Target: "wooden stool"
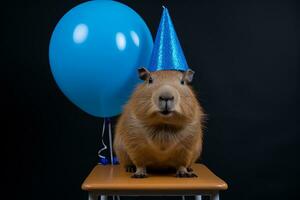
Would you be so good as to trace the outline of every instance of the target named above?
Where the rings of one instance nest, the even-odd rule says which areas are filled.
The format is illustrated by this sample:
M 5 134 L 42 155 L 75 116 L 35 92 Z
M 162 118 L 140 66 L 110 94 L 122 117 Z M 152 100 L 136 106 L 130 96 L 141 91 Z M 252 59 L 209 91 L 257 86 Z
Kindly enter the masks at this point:
M 208 169 L 205 165 L 199 164 L 194 164 L 192 167 L 194 171 L 198 176 L 197 178 L 176 178 L 174 174 L 149 174 L 149 178 L 138 179 L 130 177 L 132 173 L 126 172 L 124 168 L 119 165 L 96 165 L 89 175 L 82 184 L 82 189 L 89 192 L 89 200 L 97 200 L 100 195 L 102 200 L 106 200 L 108 195 L 141 196 L 173 196 L 196 195 L 196 200 L 201 200 L 201 195 L 210 195 L 211 199 L 215 200 L 219 200 L 219 190 L 227 190 L 227 184 Z

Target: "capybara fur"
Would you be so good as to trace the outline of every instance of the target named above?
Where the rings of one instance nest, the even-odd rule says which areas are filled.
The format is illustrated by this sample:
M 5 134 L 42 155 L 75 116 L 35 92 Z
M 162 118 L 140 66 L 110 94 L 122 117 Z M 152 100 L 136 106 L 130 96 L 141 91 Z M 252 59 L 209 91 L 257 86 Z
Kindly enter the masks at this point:
M 160 169 L 171 168 L 176 169 L 176 177 L 196 177 L 197 175 L 193 173 L 191 166 L 197 159 L 200 155 L 202 150 L 202 123 L 204 114 L 200 105 L 194 93 L 189 84 L 192 80 L 194 72 L 191 69 L 184 72 L 171 70 L 167 70 L 151 72 L 144 68 L 139 68 L 139 76 L 144 82 L 138 85 L 128 103 L 125 105 L 123 114 L 120 117 L 117 124 L 114 142 L 114 149 L 121 165 L 128 171 L 135 172 L 131 177 L 138 178 L 142 178 L 147 177 L 146 169 Z

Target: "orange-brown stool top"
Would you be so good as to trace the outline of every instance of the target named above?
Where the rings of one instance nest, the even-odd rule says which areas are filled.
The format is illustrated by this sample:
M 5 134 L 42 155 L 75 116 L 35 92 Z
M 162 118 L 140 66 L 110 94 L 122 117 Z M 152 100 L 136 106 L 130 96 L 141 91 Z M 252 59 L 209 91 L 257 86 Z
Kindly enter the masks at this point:
M 213 191 L 226 190 L 228 186 L 223 180 L 218 177 L 208 169 L 205 165 L 199 164 L 194 164 L 192 167 L 194 171 L 199 177 L 193 178 L 176 178 L 174 174 L 152 174 L 150 173 L 148 178 L 139 179 L 131 178 L 132 173 L 126 172 L 124 168 L 119 165 L 113 165 L 115 166 L 107 165 L 105 166 L 101 165 L 96 165 L 82 185 L 82 189 L 86 191 L 98 191 L 107 192 L 112 191 L 116 192 L 129 191 L 148 191 L 164 192 L 171 191 Z

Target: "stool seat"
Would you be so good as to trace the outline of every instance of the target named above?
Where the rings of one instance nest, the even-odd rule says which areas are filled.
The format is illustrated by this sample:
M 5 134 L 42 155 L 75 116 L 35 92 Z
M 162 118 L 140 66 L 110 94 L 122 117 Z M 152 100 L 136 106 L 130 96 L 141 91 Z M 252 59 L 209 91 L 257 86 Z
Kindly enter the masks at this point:
M 124 168 L 119 165 L 96 165 L 89 175 L 82 184 L 82 189 L 89 192 L 95 191 L 104 195 L 153 195 L 157 194 L 174 195 L 190 194 L 190 195 L 215 191 L 226 190 L 228 186 L 223 180 L 218 177 L 203 164 L 194 164 L 192 167 L 194 171 L 199 177 L 193 178 L 179 178 L 175 177 L 175 174 L 152 174 L 150 173 L 148 178 L 136 179 L 138 178 L 131 178 L 132 173 L 126 172 Z

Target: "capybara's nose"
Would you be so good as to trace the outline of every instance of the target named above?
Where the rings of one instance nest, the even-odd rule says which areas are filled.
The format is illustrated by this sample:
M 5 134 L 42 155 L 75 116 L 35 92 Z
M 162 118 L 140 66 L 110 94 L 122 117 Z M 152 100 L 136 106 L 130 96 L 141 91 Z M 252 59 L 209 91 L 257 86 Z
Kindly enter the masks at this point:
M 159 100 L 162 101 L 173 101 L 174 100 L 174 96 L 170 95 L 161 95 L 160 97 L 159 95 Z
M 173 109 L 174 105 L 174 96 L 170 93 L 166 92 L 168 93 L 163 93 L 163 96 L 162 93 L 159 97 L 159 104 L 160 110 L 163 110 L 161 111 L 166 112 L 162 114 L 167 114 Z
M 154 101 L 160 111 L 166 112 L 167 114 L 175 109 L 176 104 L 178 101 L 178 96 L 175 88 L 169 85 L 162 85 L 158 90 L 154 92 Z

